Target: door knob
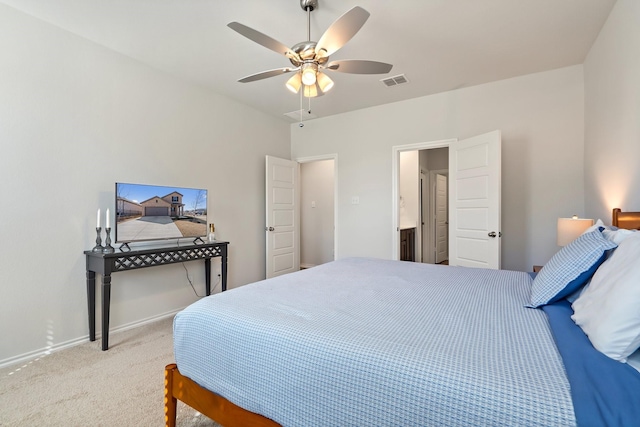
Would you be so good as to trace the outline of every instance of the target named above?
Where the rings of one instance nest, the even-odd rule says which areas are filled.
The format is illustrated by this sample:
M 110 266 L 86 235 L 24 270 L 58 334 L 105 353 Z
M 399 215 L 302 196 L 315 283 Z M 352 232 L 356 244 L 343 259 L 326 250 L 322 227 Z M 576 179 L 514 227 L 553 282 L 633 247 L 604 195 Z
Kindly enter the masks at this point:
M 497 236 L 496 232 L 492 231 L 493 232 L 489 232 L 488 235 L 489 237 L 494 238 Z
M 273 231 L 275 230 L 274 227 L 265 227 L 265 230 L 269 231 Z

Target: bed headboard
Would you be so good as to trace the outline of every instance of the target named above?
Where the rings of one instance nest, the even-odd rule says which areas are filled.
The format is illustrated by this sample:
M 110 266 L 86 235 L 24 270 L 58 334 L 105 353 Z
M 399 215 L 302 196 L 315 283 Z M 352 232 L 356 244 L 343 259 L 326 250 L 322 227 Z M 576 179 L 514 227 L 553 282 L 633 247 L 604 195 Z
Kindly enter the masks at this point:
M 618 208 L 614 208 L 613 211 L 612 221 L 612 225 L 619 228 L 630 229 L 640 229 L 640 212 L 623 212 Z

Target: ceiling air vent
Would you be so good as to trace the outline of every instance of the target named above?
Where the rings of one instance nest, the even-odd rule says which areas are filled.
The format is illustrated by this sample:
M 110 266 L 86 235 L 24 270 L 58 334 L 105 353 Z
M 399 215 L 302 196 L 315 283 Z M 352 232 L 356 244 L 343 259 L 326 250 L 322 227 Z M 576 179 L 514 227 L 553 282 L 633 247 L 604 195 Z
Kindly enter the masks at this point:
M 394 86 L 405 83 L 409 82 L 404 74 L 399 75 L 387 78 L 381 80 L 385 85 L 389 87 Z
M 304 110 L 298 110 L 287 113 L 284 113 L 284 115 L 291 119 L 295 121 L 301 121 L 317 118 L 317 115 L 311 113 L 307 110 L 303 109 Z

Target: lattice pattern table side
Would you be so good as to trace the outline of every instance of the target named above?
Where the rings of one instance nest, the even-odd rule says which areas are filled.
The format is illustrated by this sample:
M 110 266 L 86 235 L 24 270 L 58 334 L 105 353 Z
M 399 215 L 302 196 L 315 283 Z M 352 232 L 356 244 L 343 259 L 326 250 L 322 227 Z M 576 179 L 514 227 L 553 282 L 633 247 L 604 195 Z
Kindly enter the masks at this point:
M 222 247 L 214 247 L 192 248 L 151 253 L 147 254 L 130 254 L 119 256 L 114 260 L 114 271 L 120 271 L 146 267 L 173 263 L 222 256 Z

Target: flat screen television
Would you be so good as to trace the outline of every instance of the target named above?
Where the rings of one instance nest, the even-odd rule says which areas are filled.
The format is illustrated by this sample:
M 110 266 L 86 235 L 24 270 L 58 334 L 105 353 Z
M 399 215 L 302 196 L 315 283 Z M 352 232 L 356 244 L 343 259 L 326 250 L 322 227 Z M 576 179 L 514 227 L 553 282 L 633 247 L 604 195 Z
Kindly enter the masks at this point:
M 116 210 L 115 233 L 115 242 L 125 244 L 135 242 L 189 238 L 196 240 L 207 235 L 207 190 L 203 189 L 124 183 L 116 182 L 115 187 L 115 206 Z

